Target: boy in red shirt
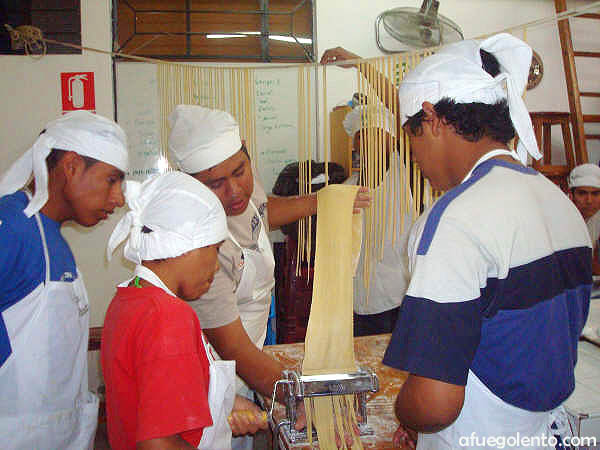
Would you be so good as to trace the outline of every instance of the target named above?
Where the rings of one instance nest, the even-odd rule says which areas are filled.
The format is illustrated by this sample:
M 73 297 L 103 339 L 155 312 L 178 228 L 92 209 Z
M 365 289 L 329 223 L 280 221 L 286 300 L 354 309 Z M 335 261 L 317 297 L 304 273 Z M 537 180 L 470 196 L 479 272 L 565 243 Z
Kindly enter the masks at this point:
M 105 383 L 109 442 L 113 449 L 193 448 L 230 449 L 231 431 L 227 419 L 233 407 L 235 386 L 235 363 L 231 361 L 216 361 L 206 352 L 202 332 L 195 313 L 185 300 L 197 299 L 207 291 L 218 268 L 217 250 L 227 235 L 226 218 L 220 202 L 209 189 L 190 176 L 177 172 L 171 172 L 148 180 L 141 185 L 130 181 L 125 192 L 130 210 L 116 227 L 109 241 L 109 255 L 127 237 L 124 256 L 136 264 L 134 278 L 121 284 L 107 311 L 102 338 L 101 358 Z M 235 432 L 256 431 L 257 426 L 242 428 L 238 422 Z M 256 406 L 248 402 L 238 407 L 256 411 Z

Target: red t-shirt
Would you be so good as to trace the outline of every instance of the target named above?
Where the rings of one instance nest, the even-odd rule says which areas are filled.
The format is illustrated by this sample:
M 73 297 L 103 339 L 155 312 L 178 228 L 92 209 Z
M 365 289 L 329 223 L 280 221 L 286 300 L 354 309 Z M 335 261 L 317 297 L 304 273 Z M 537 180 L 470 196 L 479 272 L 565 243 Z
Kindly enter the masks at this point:
M 178 434 L 195 447 L 199 444 L 203 428 L 213 424 L 208 403 L 209 366 L 202 340 L 200 325 L 193 309 L 182 300 L 171 296 L 158 287 L 119 287 L 107 311 L 102 337 L 101 359 L 106 391 L 107 425 L 110 445 L 114 450 L 135 449 L 136 442 Z

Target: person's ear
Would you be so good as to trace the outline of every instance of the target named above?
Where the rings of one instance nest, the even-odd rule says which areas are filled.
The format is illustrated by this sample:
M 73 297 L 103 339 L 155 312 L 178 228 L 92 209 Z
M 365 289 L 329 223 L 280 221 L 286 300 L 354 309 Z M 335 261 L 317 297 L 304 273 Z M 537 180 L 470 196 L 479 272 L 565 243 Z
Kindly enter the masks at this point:
M 66 180 L 69 181 L 80 174 L 85 171 L 85 162 L 81 156 L 75 152 L 71 151 L 67 151 L 62 157 L 58 164 L 61 168 Z
M 429 119 L 434 115 L 436 115 L 435 109 L 432 103 L 426 101 L 422 103 L 422 108 L 426 118 Z
M 425 115 L 424 124 L 426 122 L 430 125 L 432 134 L 437 137 L 441 131 L 441 127 L 443 124 L 443 122 L 437 114 L 434 107 L 432 103 L 426 101 L 422 103 L 422 109 Z

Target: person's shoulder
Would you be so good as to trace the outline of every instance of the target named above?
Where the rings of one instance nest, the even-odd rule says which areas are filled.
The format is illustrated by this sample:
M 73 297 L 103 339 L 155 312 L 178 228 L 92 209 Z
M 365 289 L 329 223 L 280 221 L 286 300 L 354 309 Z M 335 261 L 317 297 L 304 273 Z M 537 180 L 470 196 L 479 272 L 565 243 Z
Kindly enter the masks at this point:
M 5 223 L 10 225 L 19 226 L 31 221 L 33 219 L 27 217 L 23 212 L 29 202 L 25 193 L 19 191 L 15 193 L 1 197 L 0 198 L 0 219 Z
M 585 222 L 589 225 L 591 224 L 595 226 L 600 226 L 600 209 Z
M 18 192 L 13 194 L 7 195 L 0 198 L 0 225 L 5 232 L 10 232 L 12 236 L 16 235 L 21 236 L 28 235 L 35 231 L 37 226 L 34 217 L 27 217 L 23 211 L 29 202 L 26 196 L 23 192 Z
M 166 292 L 162 289 L 157 287 L 148 288 L 151 294 L 150 300 L 152 303 L 154 311 L 158 314 L 169 316 L 176 316 L 181 317 L 186 316 L 195 317 L 195 314 L 191 306 L 184 300 L 178 297 L 175 297 Z
M 171 323 L 175 320 L 183 318 L 194 320 L 195 314 L 192 308 L 183 300 L 177 297 L 174 297 L 158 287 L 154 286 L 140 288 L 132 287 L 119 288 L 111 304 L 115 304 L 118 302 L 124 302 L 130 305 L 128 314 L 129 319 L 144 325 L 154 327 L 162 323 Z

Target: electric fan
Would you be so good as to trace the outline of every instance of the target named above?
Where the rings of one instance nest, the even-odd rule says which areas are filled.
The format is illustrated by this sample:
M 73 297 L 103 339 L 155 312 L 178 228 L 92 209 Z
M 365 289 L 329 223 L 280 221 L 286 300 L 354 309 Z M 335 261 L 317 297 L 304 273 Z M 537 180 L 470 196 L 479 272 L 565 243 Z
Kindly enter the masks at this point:
M 384 47 L 381 42 L 379 32 L 381 23 L 387 33 L 396 40 L 412 48 L 424 48 L 438 46 L 464 39 L 459 26 L 448 18 L 438 14 L 439 0 L 423 0 L 421 8 L 403 7 L 396 8 L 385 11 L 378 16 L 375 23 L 376 39 L 377 45 L 383 53 L 392 53 L 396 52 Z

